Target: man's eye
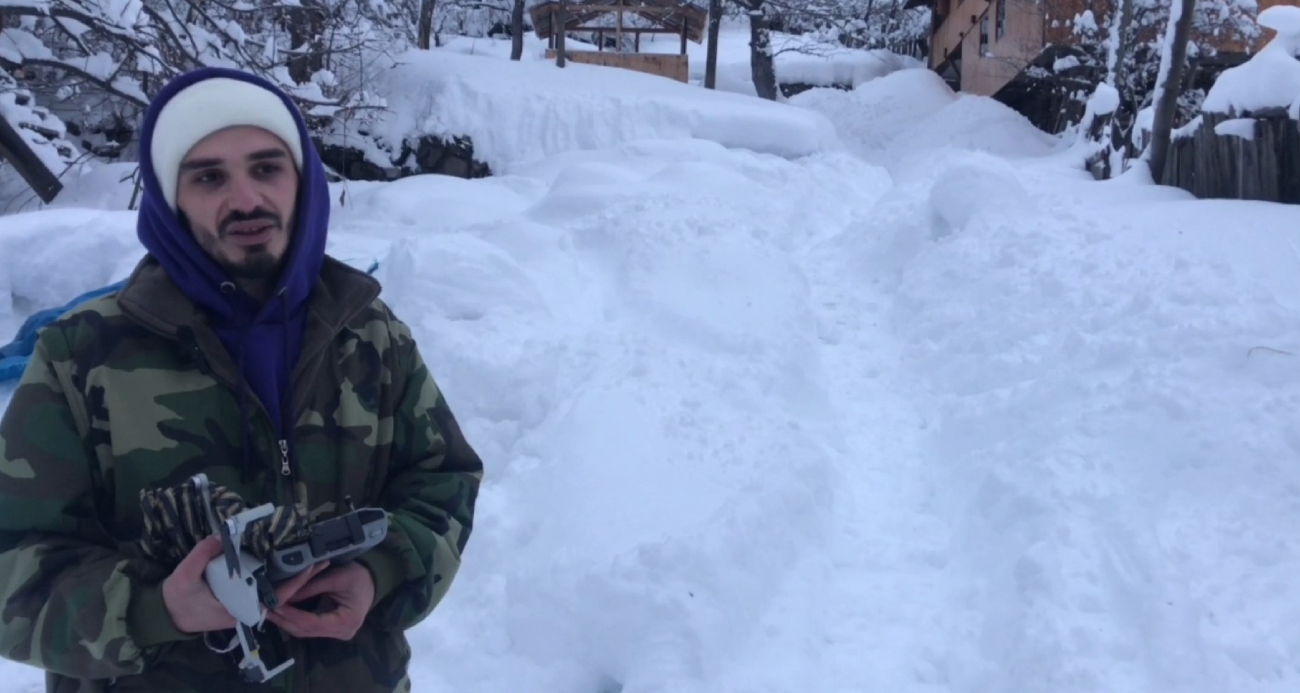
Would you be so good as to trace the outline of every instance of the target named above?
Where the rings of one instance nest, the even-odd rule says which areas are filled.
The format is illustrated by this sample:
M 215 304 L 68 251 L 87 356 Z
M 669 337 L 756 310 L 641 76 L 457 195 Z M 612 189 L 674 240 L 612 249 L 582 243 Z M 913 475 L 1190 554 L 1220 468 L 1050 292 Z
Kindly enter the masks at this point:
M 255 169 L 256 175 L 265 177 L 274 175 L 280 172 L 282 167 L 278 164 L 270 163 L 260 165 Z
M 223 174 L 219 171 L 205 171 L 198 174 L 194 179 L 195 182 L 202 185 L 212 185 L 220 183 L 224 178 Z

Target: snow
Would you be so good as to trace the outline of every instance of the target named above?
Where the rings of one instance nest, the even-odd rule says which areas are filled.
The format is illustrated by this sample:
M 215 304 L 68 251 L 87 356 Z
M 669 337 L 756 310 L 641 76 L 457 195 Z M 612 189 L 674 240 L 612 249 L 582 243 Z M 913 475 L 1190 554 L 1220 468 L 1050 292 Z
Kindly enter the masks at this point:
M 1238 118 L 1220 122 L 1215 128 L 1215 133 L 1219 135 L 1228 136 L 1235 136 L 1250 140 L 1254 138 L 1256 126 L 1256 120 L 1249 118 Z
M 838 45 L 817 44 L 804 37 L 780 32 L 772 32 L 775 72 L 780 83 L 853 88 L 896 70 L 923 67 L 923 61 L 882 50 L 851 49 Z M 717 90 L 755 96 L 750 65 L 750 32 L 747 19 L 723 17 L 719 33 Z M 458 36 L 450 38 L 435 50 L 501 58 L 509 58 L 511 45 L 509 38 L 475 38 Z M 702 85 L 706 71 L 707 41 L 699 43 L 688 41 L 687 48 L 689 81 L 693 84 Z M 641 53 L 679 54 L 681 50 L 680 37 L 649 34 L 642 37 L 640 48 Z M 544 59 L 547 43 L 530 32 L 525 36 L 523 60 Z M 568 38 L 566 44 L 570 50 L 597 50 L 595 44 Z
M 42 41 L 30 32 L 21 29 L 11 28 L 0 30 L 0 56 L 15 63 L 21 63 L 25 58 L 51 60 L 55 59 L 54 55 Z
M 1263 27 L 1273 29 L 1278 32 L 1260 51 L 1243 64 L 1226 70 L 1218 77 L 1207 94 L 1202 105 L 1203 112 L 1245 114 L 1272 107 L 1290 107 L 1300 96 L 1300 62 L 1295 58 L 1300 51 L 1300 7 L 1277 5 L 1268 8 L 1259 14 L 1258 23 Z
M 823 114 L 833 122 L 850 149 L 857 155 L 890 168 L 904 165 L 925 167 L 931 157 L 942 157 L 952 148 L 990 152 L 1006 157 L 1035 157 L 1051 152 L 1056 141 L 1030 124 L 1028 120 L 1008 107 L 989 99 L 954 93 L 938 75 L 927 69 L 903 69 L 867 83 L 849 92 L 833 89 L 815 89 L 793 96 L 789 103 Z
M 776 54 L 774 61 L 778 82 L 785 84 L 806 84 L 824 87 L 837 86 L 853 88 L 900 69 L 923 68 L 925 63 L 914 58 L 898 55 L 885 50 L 866 50 L 824 45 L 814 47 L 800 37 L 778 34 L 772 43 Z M 749 66 L 747 54 L 732 61 L 733 65 Z
M 1300 246 L 1293 238 L 1300 212 L 1294 205 L 1193 199 L 1182 191 L 1141 182 L 1141 164 L 1116 181 L 1092 182 L 1075 153 L 992 100 L 957 96 L 922 70 L 902 70 L 847 91 L 816 89 L 790 102 L 834 123 L 845 145 L 790 158 L 671 133 L 578 146 L 565 142 L 500 176 L 473 182 L 426 175 L 390 184 L 338 184 L 331 248 L 355 258 L 380 257 L 386 298 L 408 322 L 488 471 L 464 568 L 443 606 L 411 633 L 414 690 L 728 693 L 795 690 L 1102 693 L 1281 693 L 1297 690 L 1300 477 L 1294 413 L 1300 404 Z M 0 217 L 0 278 L 28 301 L 11 319 L 115 274 L 135 255 L 123 212 L 59 209 Z M 7 693 L 41 690 L 39 671 L 3 663 Z M 18 244 L 53 237 L 68 249 L 11 259 Z M 546 91 L 537 91 L 512 124 L 548 117 Z M 600 101 L 573 102 L 601 115 Z
M 833 125 L 817 114 L 790 106 L 697 87 L 641 72 L 572 63 L 561 69 L 548 61 L 511 61 L 447 51 L 413 51 L 398 56 L 397 65 L 375 73 L 373 89 L 385 94 L 389 108 L 374 126 L 383 144 L 396 153 L 405 137 L 432 135 L 441 137 L 468 136 L 474 144 L 475 158 L 488 164 L 494 173 L 509 173 L 517 166 L 568 151 L 601 148 L 641 139 L 697 138 L 784 157 L 799 157 L 838 147 Z
M 1082 64 L 1078 57 L 1072 55 L 1056 59 L 1053 63 L 1052 68 L 1052 72 L 1061 73 L 1078 67 Z

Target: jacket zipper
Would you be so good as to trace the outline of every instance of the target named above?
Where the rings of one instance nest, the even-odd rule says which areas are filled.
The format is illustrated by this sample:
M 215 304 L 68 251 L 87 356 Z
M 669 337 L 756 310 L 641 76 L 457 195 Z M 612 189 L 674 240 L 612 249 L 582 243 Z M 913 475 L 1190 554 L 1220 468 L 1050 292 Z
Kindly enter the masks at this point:
M 224 376 L 215 369 L 195 337 L 191 344 L 167 331 L 137 317 L 136 321 L 157 334 L 180 344 L 184 348 L 192 350 L 199 356 L 198 364 L 199 370 L 225 386 L 239 398 L 239 384 Z M 280 475 L 290 481 L 287 497 L 290 504 L 296 503 L 296 495 L 294 491 L 296 484 L 292 483 L 293 472 L 289 460 L 287 438 L 281 437 L 277 441 L 281 456 Z M 256 393 L 250 393 L 250 398 L 266 421 L 271 422 L 272 420 L 268 410 Z M 286 493 L 278 480 L 276 486 L 278 501 L 283 503 Z M 295 413 L 294 421 L 298 418 Z M 290 434 L 286 430 L 285 435 Z
M 281 467 L 280 471 L 282 476 L 288 477 L 292 477 L 292 471 L 290 467 L 290 462 L 287 439 L 281 438 L 278 442 L 281 455 Z

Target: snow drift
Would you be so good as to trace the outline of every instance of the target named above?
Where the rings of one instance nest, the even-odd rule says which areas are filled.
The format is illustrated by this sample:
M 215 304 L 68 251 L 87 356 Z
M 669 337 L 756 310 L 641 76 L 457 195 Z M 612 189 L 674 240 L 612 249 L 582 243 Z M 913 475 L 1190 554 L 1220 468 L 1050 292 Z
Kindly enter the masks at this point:
M 476 159 L 488 164 L 495 173 L 509 173 L 518 165 L 568 151 L 608 147 L 635 140 L 698 138 L 733 147 L 786 157 L 799 157 L 839 147 L 834 127 L 818 113 L 722 91 L 714 91 L 639 72 L 570 62 L 564 69 L 544 60 L 512 61 L 448 51 L 412 51 L 399 56 L 396 66 L 376 72 L 373 88 L 386 96 L 388 108 L 373 129 L 380 143 L 396 153 L 404 138 L 431 134 L 445 139 L 466 135 L 472 140 Z
M 833 122 L 850 149 L 868 160 L 893 168 L 905 164 L 917 164 L 918 157 L 954 148 L 987 152 L 1006 157 L 1040 156 L 1051 152 L 1057 144 L 1055 139 L 1035 127 L 1019 113 L 991 99 L 954 93 L 940 76 L 927 69 L 902 69 L 865 83 L 850 91 L 831 89 L 813 89 L 792 97 L 789 103 L 823 114 Z

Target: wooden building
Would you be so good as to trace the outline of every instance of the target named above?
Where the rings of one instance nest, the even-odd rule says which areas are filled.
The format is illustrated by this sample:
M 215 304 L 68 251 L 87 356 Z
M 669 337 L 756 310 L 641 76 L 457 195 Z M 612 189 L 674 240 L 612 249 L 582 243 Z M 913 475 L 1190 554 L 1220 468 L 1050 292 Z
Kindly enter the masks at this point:
M 549 0 L 533 7 L 531 12 L 534 29 L 538 37 L 548 40 L 547 58 L 567 59 L 582 63 L 625 68 L 671 78 L 684 82 L 689 81 L 689 61 L 686 51 L 688 41 L 703 43 L 707 19 L 707 7 L 675 0 Z M 640 43 L 642 34 L 667 34 L 681 37 L 679 54 L 640 53 Z M 563 44 L 566 33 L 591 33 L 598 49 L 578 51 L 569 49 Z M 632 36 L 631 51 L 626 50 L 626 36 Z M 605 49 L 612 42 L 611 50 Z
M 1070 54 L 1079 42 L 1072 28 L 1073 18 L 1091 9 L 1101 32 L 1108 26 L 1113 0 L 908 0 L 907 7 L 928 7 L 932 10 L 928 65 L 959 91 L 998 98 L 1019 110 L 1042 128 L 1055 132 L 1063 122 L 1060 104 L 1043 100 L 1043 90 L 1035 88 L 1030 74 L 1036 67 L 1051 72 L 1057 60 Z M 1272 32 L 1265 29 L 1265 35 L 1250 42 L 1241 36 L 1226 32 L 1204 41 L 1216 49 L 1217 56 L 1199 60 L 1215 72 L 1243 61 L 1266 43 Z M 1277 4 L 1300 4 L 1300 0 L 1258 0 L 1258 12 Z

